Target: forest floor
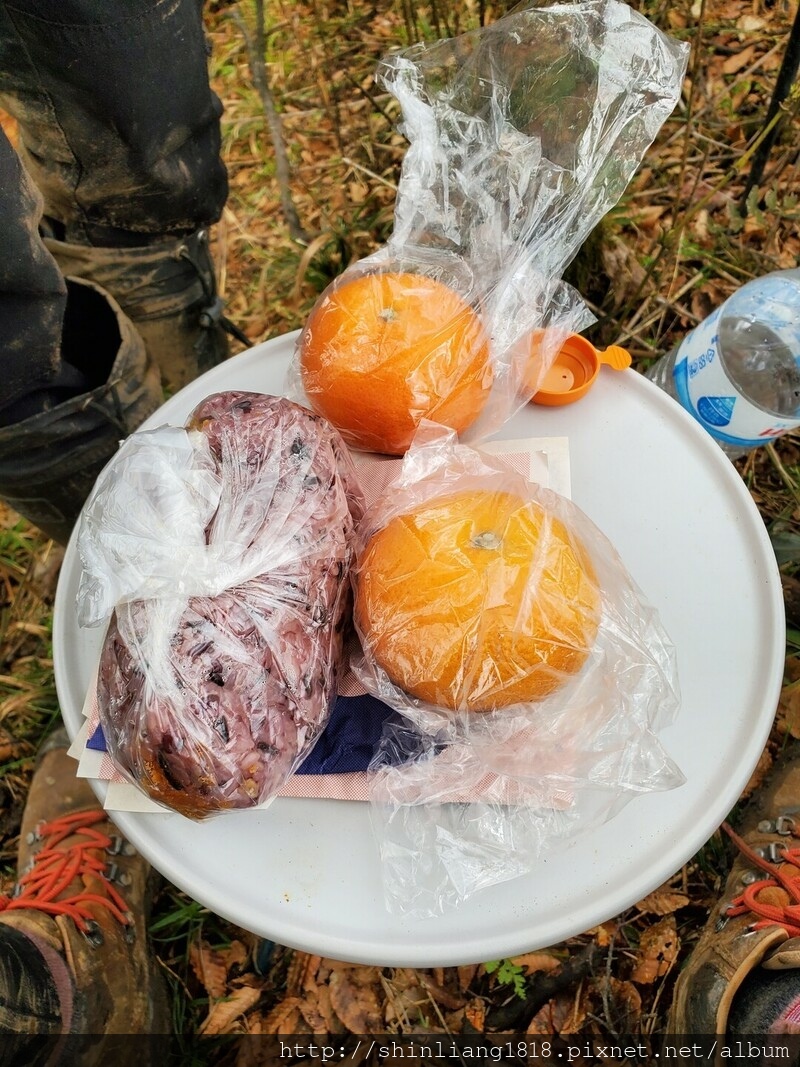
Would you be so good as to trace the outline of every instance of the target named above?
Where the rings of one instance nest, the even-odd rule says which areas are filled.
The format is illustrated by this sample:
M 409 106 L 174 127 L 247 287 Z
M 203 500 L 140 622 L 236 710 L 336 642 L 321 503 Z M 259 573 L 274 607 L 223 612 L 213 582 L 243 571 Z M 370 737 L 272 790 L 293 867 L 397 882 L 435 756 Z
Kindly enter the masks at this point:
M 459 34 L 505 14 L 502 3 L 345 0 L 277 0 L 269 6 L 265 54 L 266 94 L 248 60 L 247 40 L 254 38 L 254 7 L 217 0 L 206 7 L 213 84 L 223 103 L 224 157 L 230 174 L 230 198 L 215 233 L 215 252 L 227 313 L 253 344 L 300 327 L 319 293 L 342 269 L 380 246 L 391 232 L 395 194 L 406 142 L 397 130 L 398 104 L 372 80 L 381 55 L 413 41 Z M 154 901 L 153 944 L 174 991 L 176 1025 L 185 1038 L 186 1062 L 203 1062 L 197 1037 L 240 1033 L 600 1035 L 664 1033 L 674 982 L 724 884 L 732 854 L 728 840 L 718 833 L 662 887 L 619 915 L 566 941 L 510 959 L 420 970 L 356 965 L 264 943 L 228 923 L 165 882 Z M 682 0 L 634 4 L 663 30 L 692 46 L 680 103 L 664 125 L 619 203 L 603 218 L 567 272 L 598 318 L 587 335 L 599 345 L 618 343 L 627 347 L 642 372 L 742 283 L 772 269 L 796 266 L 800 255 L 800 131 L 797 86 L 780 113 L 776 142 L 743 212 L 740 208 L 796 7 L 780 0 Z M 0 513 L 0 856 L 5 890 L 14 880 L 17 833 L 38 745 L 58 718 L 51 644 L 52 604 L 62 551 L 8 509 Z M 786 684 L 770 739 L 743 797 L 758 787 L 788 737 L 800 737 L 800 618 L 795 573 L 800 565 L 800 438 L 791 434 L 735 463 L 772 538 L 784 578 L 787 600 Z M 276 108 L 289 172 L 288 184 L 281 179 L 264 104 Z M 252 1050 L 240 1052 L 240 1067 L 255 1062 Z M 297 216 L 294 226 L 286 220 L 289 199 Z

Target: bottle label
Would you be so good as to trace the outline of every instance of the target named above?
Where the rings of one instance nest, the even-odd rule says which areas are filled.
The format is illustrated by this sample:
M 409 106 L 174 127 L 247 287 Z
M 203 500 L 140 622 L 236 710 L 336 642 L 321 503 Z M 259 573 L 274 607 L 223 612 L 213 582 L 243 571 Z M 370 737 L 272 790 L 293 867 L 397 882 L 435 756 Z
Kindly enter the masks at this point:
M 721 307 L 717 309 L 685 337 L 678 350 L 673 371 L 677 395 L 681 403 L 704 427 L 709 433 L 720 441 L 734 446 L 751 447 L 763 444 L 799 426 L 800 419 L 787 418 L 766 412 L 746 399 L 731 382 L 719 357 L 719 337 L 718 330 Z

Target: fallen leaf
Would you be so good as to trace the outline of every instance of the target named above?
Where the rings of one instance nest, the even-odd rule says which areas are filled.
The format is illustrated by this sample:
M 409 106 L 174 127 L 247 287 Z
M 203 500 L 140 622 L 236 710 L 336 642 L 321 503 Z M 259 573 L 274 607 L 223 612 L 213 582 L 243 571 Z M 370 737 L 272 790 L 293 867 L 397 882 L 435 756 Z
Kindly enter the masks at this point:
M 444 1022 L 444 1028 L 446 1033 L 460 1033 L 464 1032 L 466 1015 L 465 1006 L 457 1010 L 445 1012 L 443 1016 Z
M 219 950 L 221 955 L 229 973 L 235 968 L 241 970 L 248 960 L 249 956 L 249 952 L 247 947 L 240 939 L 234 939 L 226 949 Z
M 708 212 L 705 208 L 698 211 L 691 224 L 692 231 L 701 243 L 709 240 L 709 216 Z
M 766 28 L 766 22 L 763 18 L 750 14 L 745 14 L 740 17 L 736 23 L 738 29 L 747 33 L 758 31 Z
M 725 136 L 732 147 L 743 145 L 746 141 L 746 137 L 744 128 L 740 122 L 729 123 L 725 128 Z
M 699 322 L 706 318 L 709 313 L 713 310 L 714 302 L 708 292 L 704 290 L 693 290 L 691 295 L 690 304 L 692 312 L 696 317 Z
M 750 45 L 740 52 L 736 52 L 727 58 L 722 65 L 722 71 L 726 74 L 734 74 L 738 72 L 751 64 L 755 57 L 756 51 L 755 45 Z
M 331 1004 L 338 1017 L 349 1031 L 356 1034 L 365 1034 L 382 1032 L 382 1015 L 379 1001 L 375 991 L 371 986 L 362 984 L 353 979 L 353 975 L 347 971 L 334 970 L 330 975 L 329 984 Z M 374 968 L 365 968 L 371 972 Z
M 257 1003 L 261 995 L 260 990 L 245 986 L 235 990 L 223 1000 L 218 1001 L 212 1008 L 208 1016 L 199 1029 L 200 1033 L 207 1036 L 241 1032 L 241 1028 L 234 1028 L 234 1023 L 243 1016 Z
M 668 885 L 651 892 L 636 905 L 642 912 L 662 916 L 671 914 L 690 903 L 690 899 L 686 894 L 673 890 Z
M 30 745 L 16 739 L 4 728 L 0 726 L 0 762 L 5 762 L 20 758 L 24 755 L 31 755 L 33 750 Z
M 730 97 L 730 106 L 734 112 L 740 112 L 745 101 L 750 94 L 752 89 L 752 85 L 749 79 L 742 79 L 732 91 Z
M 448 1010 L 455 1010 L 463 1007 L 465 1002 L 462 995 L 452 993 L 443 985 L 430 976 L 423 975 L 423 984 L 430 997 L 438 1004 Z
M 628 300 L 635 297 L 645 277 L 645 271 L 627 244 L 621 240 L 609 238 L 601 247 L 601 257 L 604 271 L 608 278 L 612 297 L 612 308 L 616 310 Z
M 476 998 L 468 1002 L 465 1008 L 465 1017 L 471 1028 L 478 1033 L 483 1033 L 485 1025 L 486 1009 L 485 1003 L 481 1000 Z
M 639 191 L 649 189 L 653 181 L 653 171 L 651 167 L 644 166 L 636 175 L 633 181 L 632 189 Z
M 360 182 L 353 181 L 348 184 L 348 194 L 352 203 L 357 204 L 362 204 L 367 198 L 369 191 L 369 187 Z
M 578 996 L 573 993 L 560 994 L 548 1002 L 533 1018 L 526 1031 L 529 1036 L 537 1035 L 570 1034 L 578 1032 L 586 1017 L 586 997 L 582 989 Z
M 748 215 L 744 222 L 742 233 L 746 237 L 762 237 L 766 231 L 765 222 L 758 219 L 752 215 Z
M 644 931 L 641 937 L 631 980 L 643 984 L 649 984 L 668 972 L 675 961 L 680 944 L 674 915 L 669 915 Z
M 554 956 L 546 952 L 530 952 L 522 955 L 513 957 L 510 962 L 522 968 L 526 975 L 538 972 L 549 972 L 555 970 L 561 965 L 561 961 Z
M 268 1043 L 254 1040 L 244 1040 L 238 1043 L 238 1049 L 234 1067 L 273 1067 L 274 1057 Z M 254 1018 L 253 1013 L 248 1016 L 248 1027 L 247 1034 L 252 1035 L 259 1035 L 264 1032 L 261 1028 L 261 1016 Z
M 309 987 L 313 988 L 315 983 L 314 978 L 320 966 L 321 957 L 298 951 L 294 953 L 287 970 L 286 989 L 291 994 L 298 994 Z
M 384 984 L 387 1000 L 385 1012 L 385 1023 L 390 1026 L 396 1023 L 405 1029 L 418 1023 L 423 1006 L 429 1003 L 428 993 L 422 988 L 419 971 L 409 968 L 398 968 Z
M 800 738 L 800 686 L 796 686 L 796 678 L 782 688 L 779 700 L 778 711 L 778 720 L 783 723 L 785 731 L 795 738 Z
M 612 977 L 609 983 L 610 989 L 619 1019 L 618 1028 L 626 1033 L 639 1033 L 642 1004 L 641 994 L 632 982 L 617 979 Z
M 783 269 L 791 269 L 795 267 L 800 259 L 800 246 L 795 242 L 787 242 L 786 246 L 779 251 L 778 258 L 778 266 Z
M 608 947 L 617 932 L 618 926 L 617 921 L 611 920 L 600 925 L 591 931 L 598 946 L 602 948 Z
M 462 992 L 466 992 L 474 980 L 478 972 L 479 968 L 478 964 L 472 965 L 461 965 L 457 969 L 458 982 Z
M 226 996 L 228 992 L 228 983 L 227 979 L 228 969 L 223 955 L 209 946 L 205 941 L 191 943 L 189 951 L 189 959 L 192 970 L 204 988 L 210 1000 L 217 1000 Z
M 645 230 L 654 228 L 664 214 L 667 210 L 667 206 L 659 204 L 651 204 L 643 207 L 638 210 L 635 217 L 635 222 L 638 227 Z
M 283 1000 L 273 1007 L 264 1019 L 262 1033 L 276 1035 L 296 1032 L 300 1012 L 301 998 L 294 996 L 287 996 Z
M 256 1035 L 262 1034 L 265 1032 L 263 1028 L 265 1017 L 261 1012 L 254 1010 L 247 1014 L 245 1021 L 246 1030 L 247 1034 Z M 236 1067 L 241 1067 L 238 1058 Z

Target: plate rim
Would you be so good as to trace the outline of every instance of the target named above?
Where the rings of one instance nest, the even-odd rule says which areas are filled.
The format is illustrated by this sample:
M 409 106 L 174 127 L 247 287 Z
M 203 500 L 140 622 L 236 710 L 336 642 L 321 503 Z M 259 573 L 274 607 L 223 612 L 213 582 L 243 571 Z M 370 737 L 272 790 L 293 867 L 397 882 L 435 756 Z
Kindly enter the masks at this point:
M 769 736 L 780 691 L 785 651 L 785 617 L 779 572 L 764 523 L 740 475 L 703 428 L 663 392 L 632 369 L 605 379 L 605 388 L 634 388 L 665 415 L 678 420 L 681 433 L 693 435 L 711 464 L 717 464 L 720 475 L 751 521 L 749 530 L 761 552 L 766 576 L 764 611 L 773 632 L 769 662 L 760 661 L 765 680 L 763 706 L 753 723 L 752 759 L 742 757 L 739 771 L 717 795 L 717 803 L 698 814 L 692 846 L 677 842 L 667 855 L 681 856 L 670 875 L 676 871 L 711 837 L 739 796 Z M 283 928 L 262 932 L 291 948 L 316 952 L 357 963 L 417 967 L 461 965 L 523 952 L 521 945 L 552 946 L 611 917 L 600 893 L 595 900 L 577 904 L 543 929 L 551 931 L 543 939 L 530 931 L 522 917 L 519 927 L 502 939 L 472 931 L 454 944 L 449 937 L 429 951 L 437 941 L 433 927 L 429 929 L 430 938 L 423 944 L 398 943 L 398 938 L 376 939 L 357 945 L 315 928 L 307 937 L 295 913 L 286 913 Z M 114 821 L 146 858 L 185 892 L 236 925 L 252 929 L 236 906 L 232 907 L 198 875 L 187 880 L 176 878 L 176 869 L 167 856 L 167 845 L 149 831 L 147 820 L 179 820 L 180 816 L 113 812 Z M 82 706 L 76 707 L 67 679 L 69 664 L 65 662 L 68 607 L 66 600 L 70 578 L 76 580 L 76 530 L 70 540 L 63 561 L 54 603 L 53 648 L 56 689 L 70 736 L 74 736 L 76 722 L 80 725 Z M 665 881 L 662 869 L 633 878 L 621 896 L 629 902 L 613 911 L 614 916 L 641 899 Z M 290 348 L 300 331 L 293 331 L 258 344 L 231 359 L 253 362 Z M 143 430 L 159 425 L 186 402 L 184 389 L 169 400 L 142 424 Z M 345 804 L 364 809 L 361 801 L 297 800 L 286 798 L 275 803 L 311 805 Z M 101 800 L 105 794 L 104 782 L 91 782 Z M 198 379 L 186 389 L 197 389 Z M 775 568 L 768 566 L 770 554 Z

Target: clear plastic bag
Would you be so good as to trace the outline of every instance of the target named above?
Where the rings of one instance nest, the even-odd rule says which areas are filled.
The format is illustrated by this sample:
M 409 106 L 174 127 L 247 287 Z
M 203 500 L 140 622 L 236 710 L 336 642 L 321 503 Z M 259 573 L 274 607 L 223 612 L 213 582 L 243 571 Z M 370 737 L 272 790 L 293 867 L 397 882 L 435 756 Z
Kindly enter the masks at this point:
M 657 617 L 606 537 L 572 501 L 523 479 L 496 459 L 457 442 L 454 433 L 426 424 L 405 457 L 400 476 L 367 512 L 358 531 L 354 616 L 363 654 L 351 665 L 365 689 L 401 713 L 404 722 L 386 731 L 372 765 L 371 800 L 389 908 L 423 917 L 451 909 L 479 889 L 532 870 L 543 851 L 606 820 L 636 794 L 673 788 L 685 779 L 656 736 L 680 706 L 675 652 Z
M 384 248 L 346 269 L 320 296 L 298 340 L 286 391 L 332 420 L 352 447 L 402 455 L 421 420 L 435 421 L 454 429 L 467 441 L 477 442 L 496 430 L 536 392 L 565 338 L 594 321 L 578 293 L 562 280 L 563 271 L 595 224 L 619 199 L 643 155 L 678 100 L 689 51 L 618 0 L 588 0 L 582 3 L 526 4 L 484 29 L 387 56 L 379 66 L 376 80 L 399 100 L 403 117 L 400 129 L 409 142 L 397 191 L 393 233 Z
M 132 434 L 99 478 L 82 514 L 77 546 L 83 568 L 77 601 L 81 625 L 108 623 L 97 680 L 98 708 L 108 750 L 122 773 L 154 799 L 191 818 L 262 804 L 273 798 L 320 736 L 335 701 L 350 603 L 348 574 L 353 552 L 353 531 L 364 506 L 348 451 L 330 424 L 288 400 L 256 393 L 230 392 L 210 395 L 195 409 L 185 428 L 167 427 Z

